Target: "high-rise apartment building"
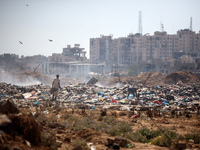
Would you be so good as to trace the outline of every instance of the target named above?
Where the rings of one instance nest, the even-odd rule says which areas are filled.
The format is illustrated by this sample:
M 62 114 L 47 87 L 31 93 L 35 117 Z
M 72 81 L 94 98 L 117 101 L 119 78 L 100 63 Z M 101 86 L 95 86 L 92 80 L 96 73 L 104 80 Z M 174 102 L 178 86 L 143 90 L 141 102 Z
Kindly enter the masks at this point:
M 118 41 L 115 43 L 117 43 L 116 50 L 118 55 L 117 58 L 117 65 L 128 65 L 133 61 L 132 58 L 133 60 L 131 49 L 131 43 L 132 41 L 131 40 L 133 39 L 129 38 L 119 38 L 114 40 Z
M 168 35 L 167 32 L 157 32 L 159 31 L 155 32 L 153 36 L 152 37 L 151 44 L 152 42 L 152 56 L 153 56 L 152 58 L 156 59 L 160 59 L 172 57 L 172 54 L 174 50 L 175 46 L 174 41 L 175 43 L 176 35 Z
M 132 54 L 133 58 L 133 62 L 129 65 L 134 64 L 136 64 L 141 62 L 146 61 L 147 55 L 149 56 L 150 54 L 151 56 L 150 51 L 151 51 L 150 38 L 146 36 L 141 36 L 143 35 L 139 34 L 132 35 L 130 33 L 128 37 L 130 37 L 128 38 L 133 37 L 133 39 L 131 45 L 131 49 L 133 56 Z
M 107 36 L 101 35 L 101 37 L 99 38 L 91 38 L 90 41 L 90 62 L 93 63 L 98 63 L 109 62 L 112 57 L 113 44 L 111 43 L 113 42 L 112 35 Z
M 179 58 L 183 55 L 188 55 L 194 58 L 200 58 L 200 31 L 196 34 L 195 32 L 188 29 L 180 30 L 175 34 L 171 35 L 164 31 L 161 32 L 157 31 L 152 36 L 148 34 L 142 35 L 138 33 L 136 34 L 130 34 L 126 37 L 122 37 L 114 39 L 112 39 L 112 36 L 102 36 L 99 38 L 90 38 L 90 57 L 91 63 L 100 63 L 104 62 L 107 64 L 121 66 L 127 66 L 140 63 L 146 62 L 149 60 L 167 60 L 171 58 Z
M 181 30 L 177 31 L 178 40 L 179 44 L 179 51 L 186 52 L 188 54 L 189 54 L 196 51 L 195 46 L 195 32 L 192 31 L 188 29 L 183 29 L 185 30 Z

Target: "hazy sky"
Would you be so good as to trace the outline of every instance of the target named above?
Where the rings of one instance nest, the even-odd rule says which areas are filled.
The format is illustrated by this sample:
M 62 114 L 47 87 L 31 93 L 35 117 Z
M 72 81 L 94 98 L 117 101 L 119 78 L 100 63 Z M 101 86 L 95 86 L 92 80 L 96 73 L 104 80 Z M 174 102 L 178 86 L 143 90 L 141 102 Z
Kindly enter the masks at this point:
M 193 30 L 197 33 L 200 29 L 200 0 L 0 0 L 0 54 L 7 53 L 12 53 L 27 56 L 42 54 L 42 55 L 49 56 L 53 53 L 62 53 L 62 49 L 68 45 L 81 44 L 81 47 L 87 51 L 87 56 L 89 56 L 89 39 L 92 38 L 100 37 L 100 34 L 107 35 L 112 34 L 114 38 L 125 37 L 130 33 L 137 33 L 138 29 L 139 11 L 142 11 L 142 22 L 143 34 L 148 33 L 153 36 L 154 31 L 161 31 L 160 27 L 161 21 L 164 25 L 164 29 L 169 34 L 176 34 L 176 31 L 182 29 L 189 28 L 190 24 L 190 17 L 193 17 Z M 54 41 L 50 43 L 49 38 Z M 23 44 L 19 44 L 20 40 Z

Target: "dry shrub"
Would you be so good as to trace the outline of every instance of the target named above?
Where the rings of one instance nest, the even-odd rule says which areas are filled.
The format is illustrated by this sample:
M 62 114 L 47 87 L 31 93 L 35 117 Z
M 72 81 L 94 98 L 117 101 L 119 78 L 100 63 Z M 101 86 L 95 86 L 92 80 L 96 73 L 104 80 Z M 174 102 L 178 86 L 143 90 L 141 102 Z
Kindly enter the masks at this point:
M 107 115 L 107 111 L 108 110 L 104 109 L 102 110 L 101 111 L 101 116 L 106 116 Z
M 51 149 L 57 149 L 56 140 L 55 136 L 52 136 L 54 135 L 49 132 L 45 131 L 44 130 L 41 134 L 41 140 L 44 145 L 45 146 L 49 147 Z
M 70 115 L 67 111 L 67 113 L 61 115 L 61 119 L 67 120 L 70 116 Z
M 87 146 L 87 142 L 85 140 L 77 139 L 72 143 L 73 149 L 71 150 L 88 150 L 91 149 Z
M 41 142 L 41 136 L 40 138 L 41 132 L 41 127 L 39 125 L 32 116 L 24 115 L 17 116 L 13 115 L 9 115 L 9 117 L 11 120 L 13 124 L 13 129 L 14 131 L 12 132 L 15 132 L 21 135 L 27 140 L 31 142 L 31 144 L 35 145 L 39 145 Z
M 111 110 L 111 116 L 115 116 L 113 117 L 117 118 L 117 112 L 115 111 L 112 112 Z

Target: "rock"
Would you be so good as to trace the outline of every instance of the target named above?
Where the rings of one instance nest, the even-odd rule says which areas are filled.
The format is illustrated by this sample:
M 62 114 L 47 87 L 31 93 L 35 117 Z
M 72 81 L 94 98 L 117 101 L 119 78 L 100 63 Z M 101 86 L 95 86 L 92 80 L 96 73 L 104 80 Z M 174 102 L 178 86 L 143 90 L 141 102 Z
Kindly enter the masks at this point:
M 31 143 L 29 141 L 25 140 L 26 144 L 30 147 L 31 147 Z
M 194 143 L 194 141 L 195 140 L 191 139 L 188 141 Z
M 115 150 L 119 150 L 120 148 L 120 146 L 116 144 L 115 144 L 111 147 Z
M 125 146 L 130 143 L 126 138 L 122 137 L 116 137 L 115 140 L 115 144 L 116 142 L 119 146 L 123 147 L 127 147 Z
M 114 144 L 115 140 L 110 138 L 107 138 L 107 140 L 108 144 L 106 145 L 110 146 Z

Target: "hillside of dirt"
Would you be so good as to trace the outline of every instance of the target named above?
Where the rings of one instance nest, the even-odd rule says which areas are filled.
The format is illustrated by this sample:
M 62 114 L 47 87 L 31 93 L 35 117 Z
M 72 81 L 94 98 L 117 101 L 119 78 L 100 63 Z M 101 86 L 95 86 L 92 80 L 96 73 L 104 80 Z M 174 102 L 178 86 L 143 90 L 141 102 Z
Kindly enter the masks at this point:
M 166 75 L 162 73 L 152 72 L 154 73 L 142 73 L 132 77 L 112 77 L 109 82 L 110 84 L 114 84 L 118 82 L 122 83 L 123 84 L 141 85 L 145 84 L 146 85 L 156 86 L 157 85 L 164 85 L 165 83 L 164 84 L 164 80 L 166 76 Z
M 178 72 L 172 73 L 166 76 L 165 74 L 161 73 L 154 72 L 152 73 L 142 73 L 132 77 L 111 77 L 109 81 L 109 84 L 112 85 L 120 82 L 122 84 L 129 84 L 127 83 L 134 85 L 142 85 L 151 86 L 155 86 L 159 85 L 159 86 L 172 84 L 176 84 L 179 82 L 180 84 L 180 82 L 184 84 L 190 84 L 200 82 L 200 77 L 196 75 L 191 72 L 187 71 L 180 71 Z
M 165 82 L 167 84 L 175 84 L 179 82 L 181 82 L 185 84 L 189 84 L 196 83 L 200 82 L 200 77 L 197 76 L 191 72 L 187 71 L 180 71 L 178 72 L 172 73 L 167 76 L 166 75 Z
M 177 149 L 173 143 L 177 142 L 175 138 L 171 142 L 166 138 L 168 132 L 174 133 L 184 136 L 193 132 L 199 133 L 200 129 L 199 126 L 200 124 L 199 119 L 195 114 L 188 118 L 184 116 L 172 118 L 170 115 L 169 118 L 161 117 L 150 118 L 146 116 L 146 112 L 142 111 L 140 117 L 132 119 L 130 117 L 130 112 L 115 110 L 107 110 L 105 116 L 102 116 L 102 111 L 99 109 L 87 109 L 84 111 L 80 109 L 64 109 L 57 107 L 51 108 L 44 108 L 35 115 L 34 116 L 36 123 L 32 116 L 25 115 L 21 116 L 12 115 L 10 119 L 15 123 L 12 130 L 19 135 L 14 135 L 10 133 L 4 134 L 2 140 L 0 140 L 0 148 L 37 149 L 47 149 L 51 150 L 55 149 L 62 150 L 82 150 L 81 146 L 88 144 L 91 150 L 95 150 L 92 147 L 98 150 L 112 150 L 116 149 L 125 150 L 139 149 L 150 150 L 148 149 L 159 150 Z M 161 129 L 165 129 L 163 137 L 161 140 L 165 146 L 158 146 L 148 141 L 144 135 L 151 136 Z M 111 132 L 112 128 L 123 122 L 124 126 L 120 126 L 126 134 L 129 124 L 132 135 L 127 134 L 126 138 L 121 136 L 115 136 L 117 133 L 117 128 Z M 192 139 L 190 143 L 184 139 L 179 141 L 184 145 L 177 145 L 186 147 L 192 150 L 197 150 L 200 148 L 200 144 L 195 144 Z M 34 110 L 28 109 L 20 109 L 22 113 L 32 114 Z M 93 126 L 94 122 L 98 122 L 99 128 L 104 127 L 100 130 Z M 43 110 L 48 110 L 49 113 L 44 113 Z M 170 142 L 172 144 L 170 147 L 166 147 Z M 155 142 L 159 137 L 151 142 Z M 198 141 L 198 134 L 196 138 Z M 43 130 L 39 130 L 40 127 Z M 35 138 L 39 141 L 34 140 Z M 163 145 L 158 143 L 157 143 L 159 145 Z

